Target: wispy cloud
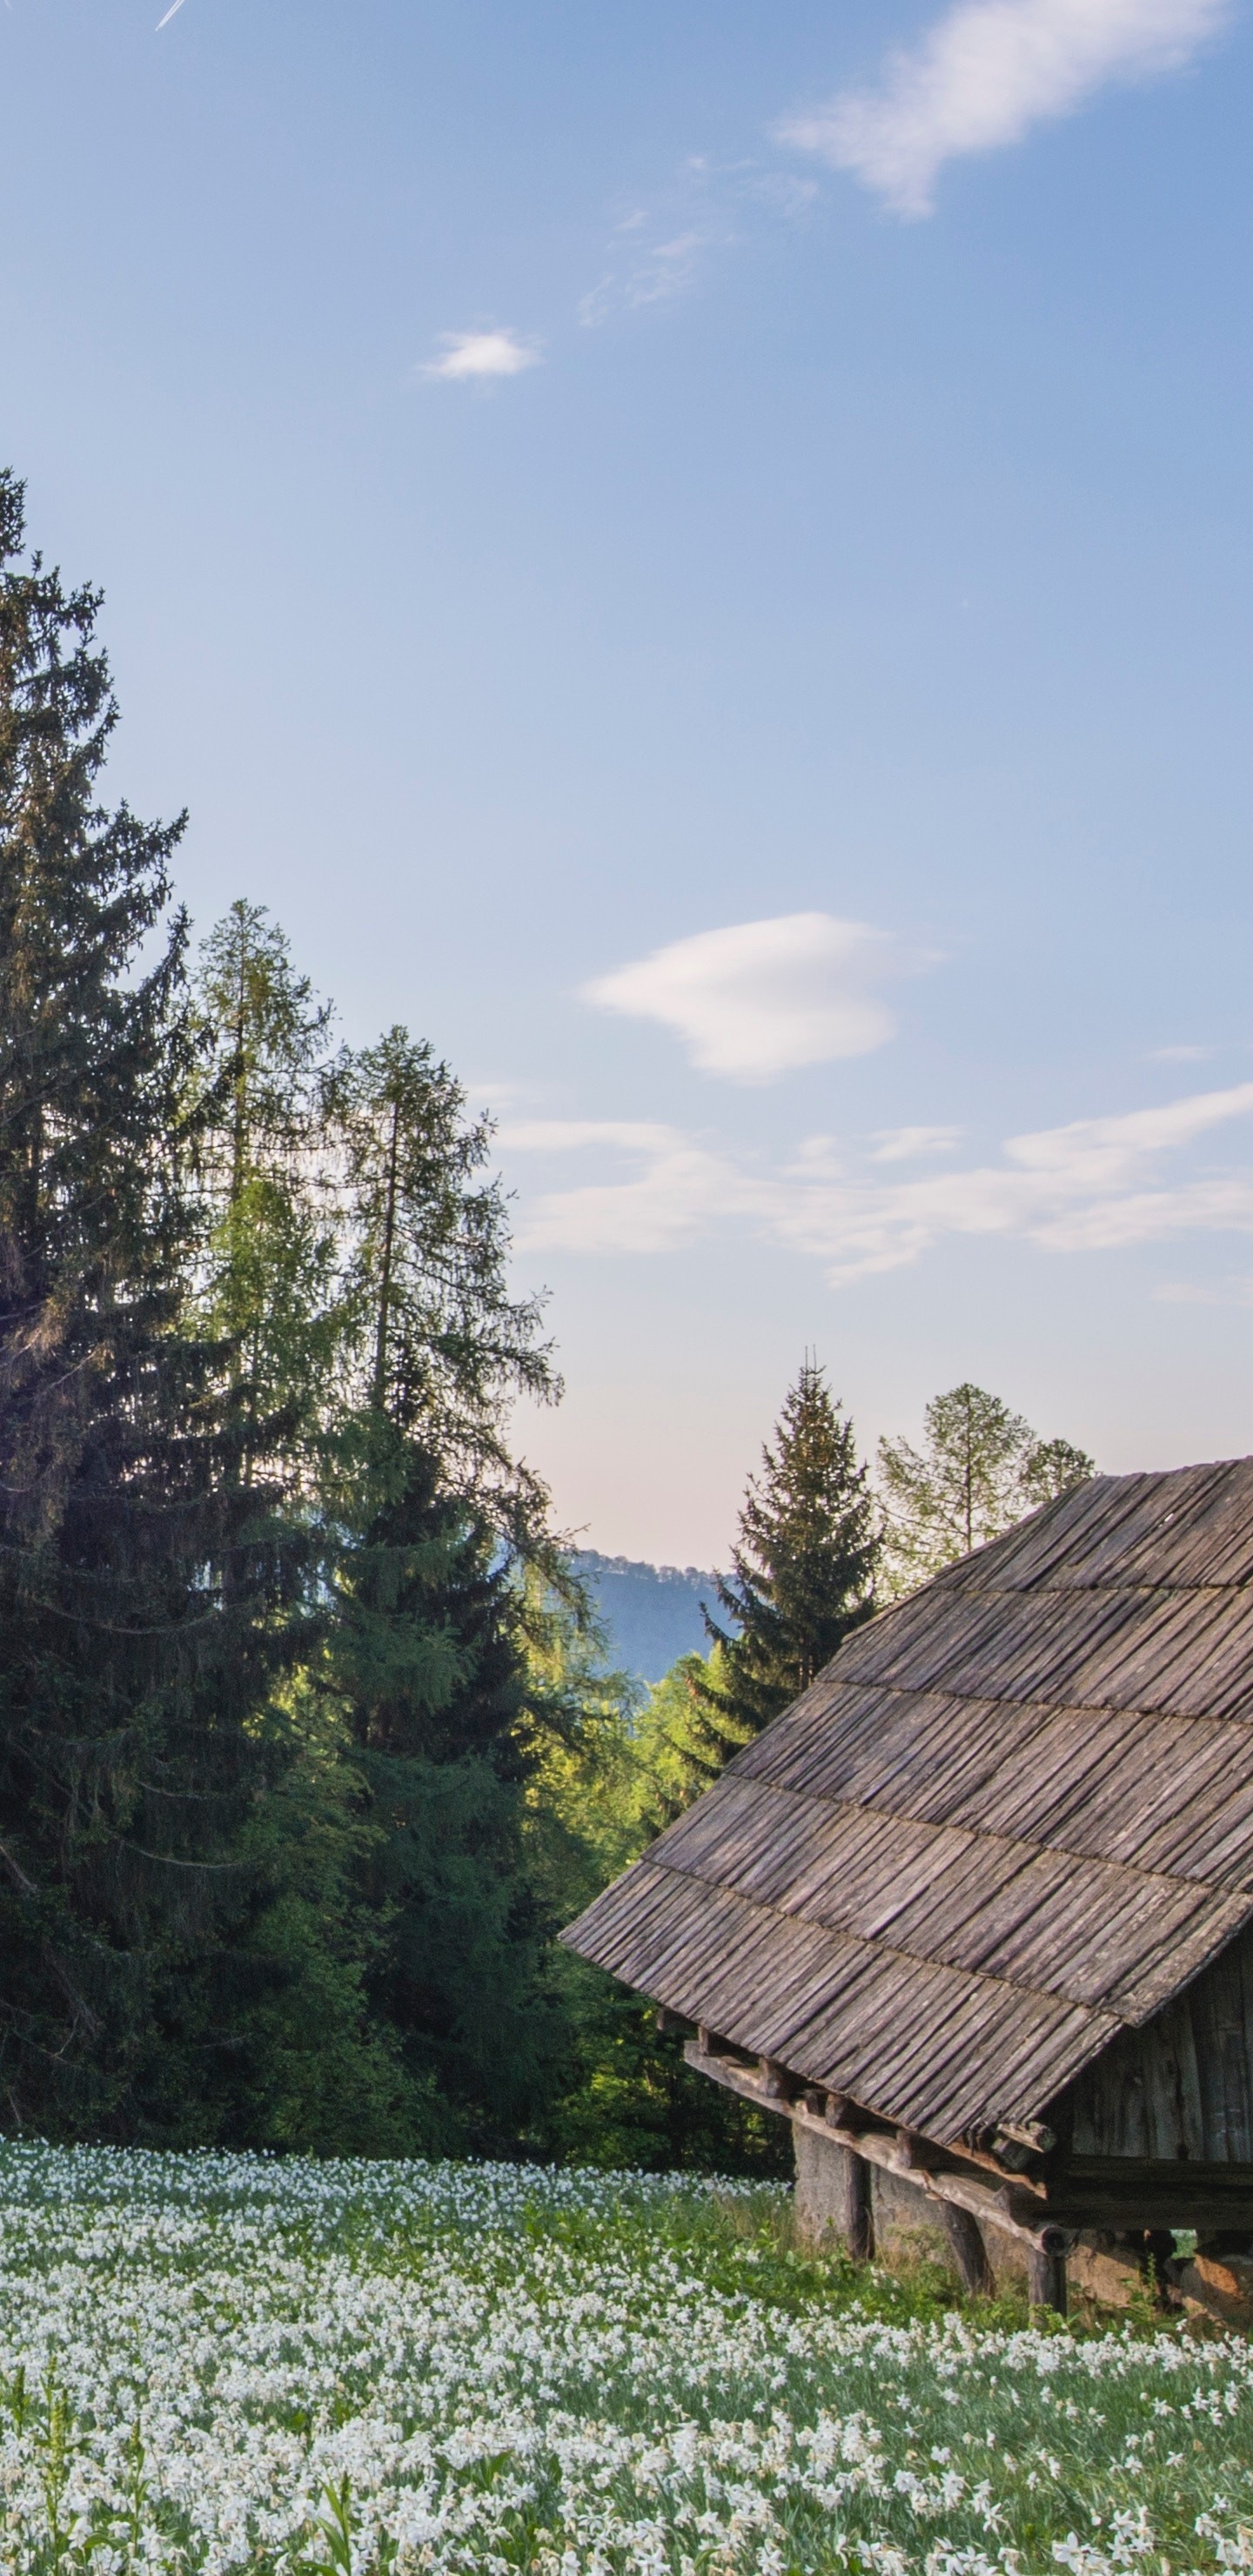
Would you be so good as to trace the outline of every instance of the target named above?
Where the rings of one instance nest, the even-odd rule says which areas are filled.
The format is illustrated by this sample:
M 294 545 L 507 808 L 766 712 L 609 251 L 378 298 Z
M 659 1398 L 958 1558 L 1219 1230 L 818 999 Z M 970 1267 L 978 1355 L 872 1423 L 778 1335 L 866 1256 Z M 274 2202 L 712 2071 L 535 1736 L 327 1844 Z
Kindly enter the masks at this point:
M 1184 1063 L 1204 1061 L 1212 1057 L 1216 1050 L 1212 1046 L 1193 1044 L 1173 1044 L 1160 1047 L 1150 1052 L 1149 1060 L 1166 1063 Z
M 881 1155 L 840 1155 L 830 1138 L 811 1138 L 789 1165 L 770 1172 L 666 1125 L 551 1120 L 501 1130 L 501 1146 L 523 1154 L 595 1154 L 610 1165 L 610 1176 L 581 1186 L 551 1189 L 525 1204 L 518 1240 L 534 1247 L 598 1253 L 664 1251 L 734 1223 L 821 1260 L 833 1285 L 909 1265 L 940 1241 L 953 1236 L 1017 1237 L 1062 1254 L 1118 1249 L 1215 1232 L 1253 1233 L 1253 1170 L 1245 1166 L 1172 1173 L 1170 1163 L 1218 1127 L 1253 1116 L 1253 1082 L 1121 1116 L 1088 1119 L 1007 1139 L 997 1160 L 891 1181 L 881 1171 Z
M 474 331 L 442 334 L 440 354 L 419 370 L 428 378 L 447 381 L 480 382 L 514 377 L 541 362 L 542 350 L 537 342 L 524 340 L 511 329 L 487 328 Z
M 892 1035 L 896 1023 L 876 988 L 909 966 L 891 937 L 867 925 L 815 911 L 720 928 L 683 939 L 588 983 L 581 997 L 598 1007 L 659 1022 L 679 1035 L 697 1068 L 749 1082 L 768 1080 L 788 1070 L 870 1052 Z
M 631 206 L 612 226 L 601 277 L 579 303 L 579 321 L 590 327 L 603 323 L 614 312 L 670 303 L 693 289 L 713 254 L 738 247 L 763 219 L 793 224 L 804 217 L 818 193 L 816 184 L 787 171 L 764 168 L 756 159 L 722 163 L 699 153 L 686 157 L 670 183 L 651 204 Z
M 670 301 L 686 292 L 694 284 L 705 253 L 728 242 L 729 237 L 708 226 L 689 229 L 670 238 L 629 244 L 628 254 L 607 268 L 595 287 L 580 299 L 578 318 L 587 327 L 596 326 L 617 306 L 632 309 Z
M 1248 1308 L 1253 1305 L 1253 1275 L 1239 1274 L 1210 1285 L 1187 1282 L 1168 1282 L 1160 1284 L 1153 1293 L 1158 1302 L 1203 1306 Z
M 961 0 L 913 46 L 890 54 L 876 88 L 844 91 L 817 110 L 784 119 L 776 129 L 776 138 L 819 155 L 833 167 L 850 172 L 904 216 L 923 216 L 931 211 L 936 177 L 947 161 L 1015 144 L 1037 123 L 1067 114 L 1106 83 L 1143 80 L 1179 69 L 1229 16 L 1228 0 Z
M 550 1191 L 529 1202 L 516 1233 L 519 1246 L 599 1254 L 665 1252 L 696 1240 L 729 1211 L 752 1216 L 757 1208 L 752 1189 L 730 1160 L 666 1125 L 625 1122 L 542 1121 L 502 1127 L 497 1140 L 503 1151 L 552 1155 L 593 1151 L 627 1159 L 634 1167 L 629 1177 Z
M 954 1150 L 962 1131 L 952 1126 L 915 1125 L 880 1132 L 875 1141 L 872 1159 L 878 1162 L 905 1161 Z

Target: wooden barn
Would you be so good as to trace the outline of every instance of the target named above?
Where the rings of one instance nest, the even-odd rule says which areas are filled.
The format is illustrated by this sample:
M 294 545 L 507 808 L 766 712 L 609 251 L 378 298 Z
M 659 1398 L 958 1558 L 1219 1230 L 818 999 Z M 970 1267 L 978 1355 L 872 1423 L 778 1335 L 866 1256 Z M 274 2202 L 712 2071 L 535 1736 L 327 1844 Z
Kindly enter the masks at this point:
M 1196 2229 L 1202 2258 L 1253 2247 L 1253 1459 L 1153 1475 L 1099 1478 L 1057 1501 L 852 1634 L 817 1680 L 564 1936 L 570 1945 L 694 2028 L 687 2056 L 704 2074 L 793 2121 L 801 2205 L 865 2254 L 904 2206 L 940 2226 L 969 2286 L 1025 2263 L 1036 2299 L 1065 2307 L 1067 2256 L 1101 2246 L 1174 2253 L 1172 2229 Z

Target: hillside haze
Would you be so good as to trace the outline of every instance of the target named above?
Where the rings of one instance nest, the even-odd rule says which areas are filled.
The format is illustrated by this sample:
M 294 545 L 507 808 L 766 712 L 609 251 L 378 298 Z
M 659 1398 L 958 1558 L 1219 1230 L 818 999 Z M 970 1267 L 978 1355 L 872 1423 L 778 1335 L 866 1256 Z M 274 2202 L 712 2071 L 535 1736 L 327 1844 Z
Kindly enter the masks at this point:
M 682 1654 L 707 1652 L 709 1642 L 700 1607 L 703 1600 L 722 1624 L 727 1624 L 718 1606 L 715 1574 L 693 1567 L 658 1566 L 589 1550 L 576 1553 L 574 1563 L 585 1583 L 607 1631 L 608 1663 L 649 1683 L 659 1680 Z

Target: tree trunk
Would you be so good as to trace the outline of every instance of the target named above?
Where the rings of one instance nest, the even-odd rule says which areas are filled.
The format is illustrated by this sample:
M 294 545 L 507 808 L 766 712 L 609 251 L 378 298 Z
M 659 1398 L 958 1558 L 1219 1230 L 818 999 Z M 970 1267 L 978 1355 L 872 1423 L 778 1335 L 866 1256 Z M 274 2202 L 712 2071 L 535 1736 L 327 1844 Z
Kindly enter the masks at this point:
M 383 1410 L 386 1394 L 386 1367 L 394 1249 L 398 1170 L 400 1108 L 398 1099 L 393 1104 L 377 1325 L 374 1400 L 377 1410 Z

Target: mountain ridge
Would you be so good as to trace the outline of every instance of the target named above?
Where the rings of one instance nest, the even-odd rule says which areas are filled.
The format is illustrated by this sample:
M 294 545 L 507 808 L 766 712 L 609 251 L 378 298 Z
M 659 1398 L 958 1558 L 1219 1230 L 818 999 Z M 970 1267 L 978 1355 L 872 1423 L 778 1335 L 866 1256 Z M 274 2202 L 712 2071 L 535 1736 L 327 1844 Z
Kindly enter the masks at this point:
M 658 1681 L 683 1654 L 708 1652 L 709 1641 L 701 1610 L 702 1600 L 722 1619 L 717 1597 L 717 1575 L 696 1567 L 661 1566 L 587 1549 L 574 1552 L 572 1563 L 584 1581 L 607 1632 L 609 1664 L 650 1684 Z

